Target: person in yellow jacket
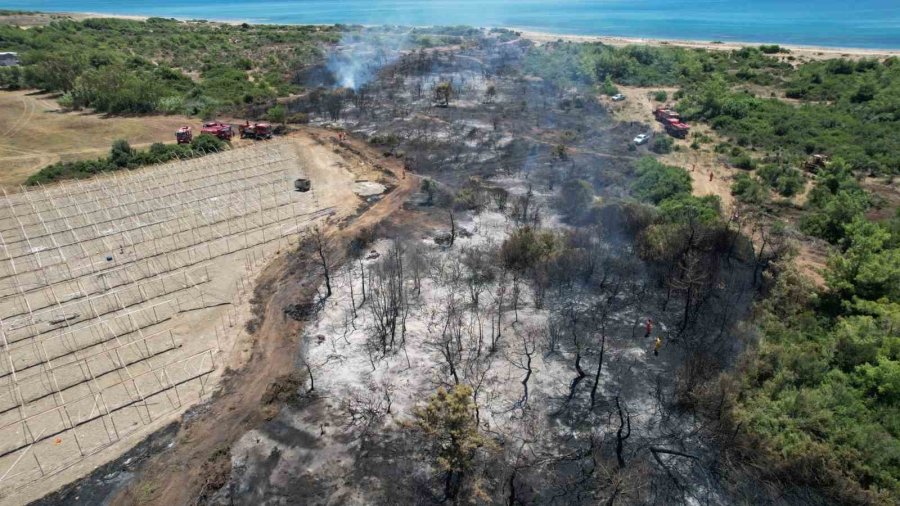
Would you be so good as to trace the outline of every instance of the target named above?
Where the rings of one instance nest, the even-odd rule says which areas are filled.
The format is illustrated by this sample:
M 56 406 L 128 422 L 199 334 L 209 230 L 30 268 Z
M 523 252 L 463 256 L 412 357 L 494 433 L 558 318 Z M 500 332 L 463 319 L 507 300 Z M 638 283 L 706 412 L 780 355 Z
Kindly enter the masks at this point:
M 660 348 L 661 348 L 662 344 L 662 337 L 658 336 L 655 341 L 654 354 L 656 356 L 658 356 Z

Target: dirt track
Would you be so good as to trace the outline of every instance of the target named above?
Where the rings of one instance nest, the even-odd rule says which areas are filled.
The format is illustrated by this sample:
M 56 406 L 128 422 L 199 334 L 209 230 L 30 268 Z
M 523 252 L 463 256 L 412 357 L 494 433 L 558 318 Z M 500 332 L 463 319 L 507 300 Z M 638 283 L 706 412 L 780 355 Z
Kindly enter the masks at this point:
M 252 355 L 245 365 L 228 376 L 223 382 L 221 393 L 200 410 L 200 414 L 182 425 L 173 448 L 150 459 L 138 474 L 138 478 L 112 500 L 112 504 L 153 504 L 167 505 L 193 504 L 203 491 L 216 463 L 214 456 L 219 455 L 243 434 L 276 413 L 278 405 L 265 405 L 262 398 L 268 387 L 280 377 L 294 371 L 301 323 L 284 317 L 283 308 L 287 305 L 309 299 L 318 285 L 320 276 L 316 268 L 301 274 L 295 272 L 297 266 L 288 255 L 281 255 L 267 267 L 257 281 L 266 297 L 262 305 L 265 317 L 261 328 L 245 342 L 236 345 L 252 347 Z M 359 231 L 375 225 L 400 207 L 410 193 L 416 189 L 417 177 L 402 177 L 403 169 L 396 160 L 377 162 L 395 176 L 396 188 L 358 217 L 350 220 L 343 228 L 332 227 L 328 232 L 336 242 L 351 237 Z M 373 159 L 379 157 L 362 143 L 350 141 L 349 145 Z M 311 138 L 320 137 L 322 142 L 332 143 L 336 139 L 332 135 L 311 133 Z M 346 149 L 338 148 L 348 161 L 364 163 Z
M 730 216 L 735 210 L 735 200 L 730 190 L 735 176 L 746 171 L 725 165 L 718 155 L 707 145 L 699 150 L 690 148 L 691 138 L 676 141 L 681 149 L 657 157 L 664 163 L 684 168 L 688 171 L 692 179 L 693 193 L 698 196 L 716 195 L 720 198 L 725 215 Z M 642 122 L 650 126 L 653 135 L 666 135 L 661 125 L 654 119 L 652 111 L 660 104 L 650 99 L 650 93 L 656 90 L 665 90 L 671 98 L 676 88 L 655 87 L 650 88 L 619 86 L 619 91 L 627 97 L 624 102 L 612 102 L 603 96 L 599 99 L 610 108 L 617 120 Z M 820 242 L 806 240 L 799 244 L 795 265 L 818 286 L 824 286 L 824 281 L 821 272 L 826 266 L 828 253 Z M 692 128 L 716 140 L 718 135 L 706 124 L 694 124 Z M 805 192 L 794 197 L 794 204 L 802 205 L 805 200 Z M 809 184 L 806 191 L 813 186 Z

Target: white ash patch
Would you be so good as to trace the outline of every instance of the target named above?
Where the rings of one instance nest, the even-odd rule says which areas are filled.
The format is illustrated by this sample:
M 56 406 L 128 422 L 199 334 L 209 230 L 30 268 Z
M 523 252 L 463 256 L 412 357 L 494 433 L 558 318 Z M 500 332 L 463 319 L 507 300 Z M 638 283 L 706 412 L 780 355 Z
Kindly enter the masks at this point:
M 356 181 L 353 186 L 353 192 L 362 197 L 368 197 L 382 194 L 386 191 L 386 187 L 380 183 L 368 181 Z

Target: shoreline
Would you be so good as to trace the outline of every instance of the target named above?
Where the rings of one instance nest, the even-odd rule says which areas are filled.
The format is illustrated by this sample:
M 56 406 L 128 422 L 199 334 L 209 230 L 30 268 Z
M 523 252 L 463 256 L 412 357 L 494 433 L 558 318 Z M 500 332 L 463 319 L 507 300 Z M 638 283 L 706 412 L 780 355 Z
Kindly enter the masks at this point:
M 618 47 L 630 45 L 664 46 L 681 47 L 692 49 L 719 50 L 725 51 L 739 49 L 745 47 L 757 47 L 761 45 L 778 45 L 791 53 L 781 53 L 820 59 L 825 58 L 848 57 L 864 58 L 869 57 L 900 57 L 900 49 L 889 49 L 821 46 L 797 44 L 784 44 L 776 42 L 757 42 L 735 41 L 721 42 L 687 39 L 661 39 L 645 37 L 635 37 L 598 34 L 592 35 L 564 34 L 511 26 L 496 27 L 518 32 L 522 38 L 538 43 L 554 42 L 559 40 L 583 43 L 600 43 Z M 36 16 L 67 16 L 76 20 L 103 18 L 125 19 L 139 21 L 143 21 L 155 16 L 88 12 L 55 12 L 37 11 Z M 248 19 L 203 19 L 208 22 L 232 25 L 249 24 L 275 24 L 301 26 L 330 26 L 334 24 L 310 23 L 262 23 Z M 166 19 L 175 19 L 182 22 L 197 21 L 200 19 L 171 17 Z
M 774 42 L 745 42 L 741 41 L 719 42 L 684 39 L 663 39 L 601 35 L 570 35 L 532 30 L 506 27 L 521 34 L 521 37 L 539 43 L 553 42 L 559 40 L 586 43 L 597 42 L 608 45 L 620 47 L 629 45 L 670 46 L 694 49 L 719 50 L 729 50 L 740 49 L 744 47 L 758 47 L 762 45 L 777 45 L 791 52 L 780 54 L 788 54 L 833 57 L 849 56 L 864 57 L 883 57 L 900 56 L 900 49 L 883 49 L 785 44 Z

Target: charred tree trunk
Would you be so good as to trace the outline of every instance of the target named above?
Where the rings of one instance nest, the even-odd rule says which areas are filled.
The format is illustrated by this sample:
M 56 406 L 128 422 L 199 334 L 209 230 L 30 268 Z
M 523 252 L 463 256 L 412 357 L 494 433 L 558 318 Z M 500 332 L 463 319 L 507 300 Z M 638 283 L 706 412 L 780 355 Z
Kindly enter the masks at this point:
M 327 246 L 323 231 L 319 227 L 315 227 L 313 234 L 314 242 L 323 270 L 326 284 L 326 298 L 330 297 L 332 293 L 330 269 L 327 257 Z
M 582 358 L 580 350 L 576 352 L 575 363 L 575 367 L 577 372 L 577 376 L 573 380 L 570 385 L 570 392 L 567 401 L 570 401 L 574 398 L 577 386 L 586 376 L 585 372 L 581 366 L 581 358 Z
M 616 450 L 617 461 L 620 469 L 625 467 L 626 463 L 623 455 L 624 449 L 624 442 L 631 436 L 630 415 L 623 414 L 623 409 L 618 395 L 615 399 L 620 423 L 617 433 Z
M 599 356 L 599 360 L 590 396 L 591 403 L 590 405 L 592 409 L 595 405 L 596 399 L 596 395 L 598 388 L 601 375 L 605 351 L 605 345 L 606 337 L 605 332 L 601 337 L 601 346 Z

